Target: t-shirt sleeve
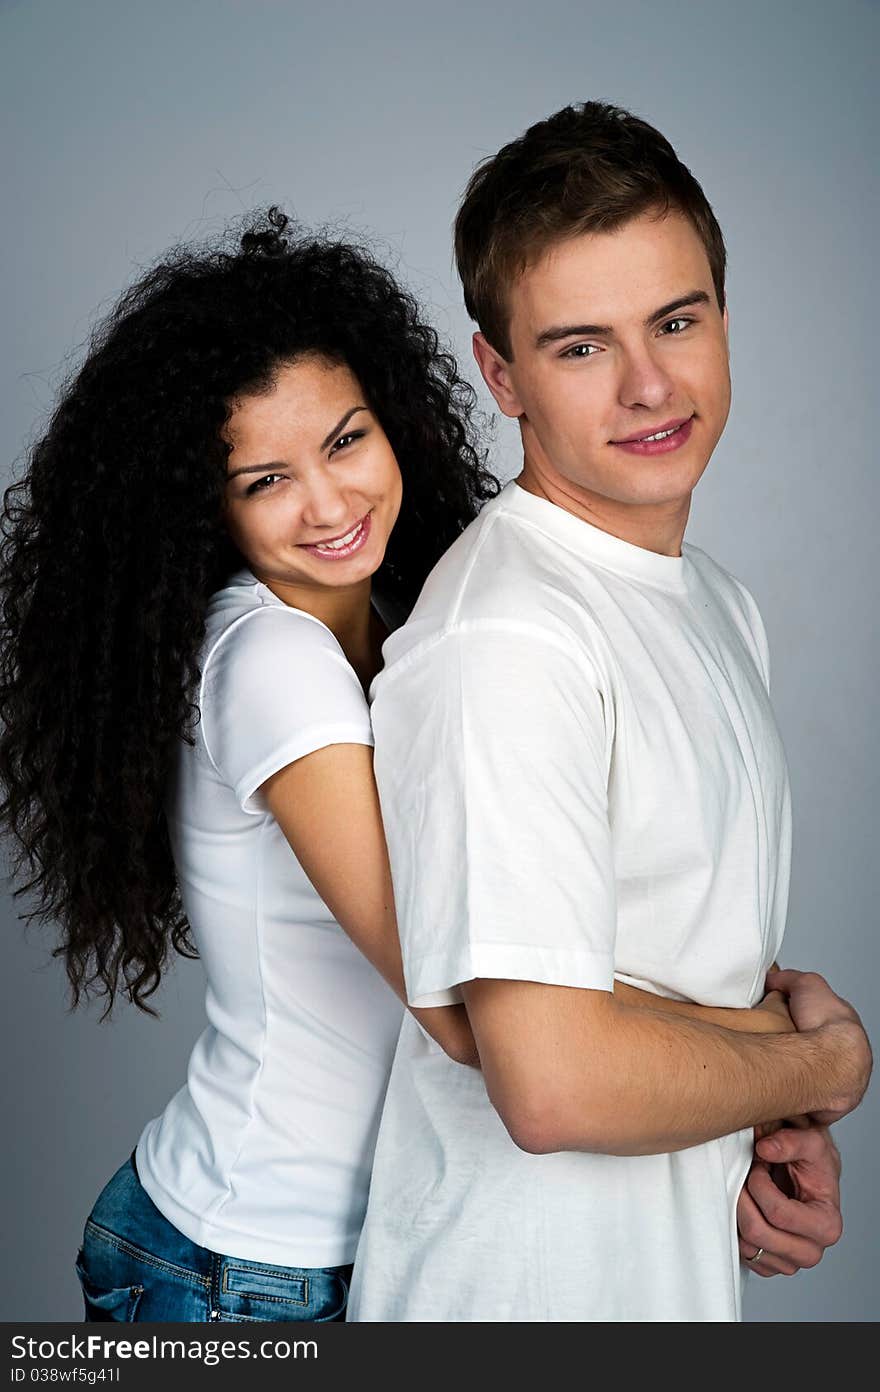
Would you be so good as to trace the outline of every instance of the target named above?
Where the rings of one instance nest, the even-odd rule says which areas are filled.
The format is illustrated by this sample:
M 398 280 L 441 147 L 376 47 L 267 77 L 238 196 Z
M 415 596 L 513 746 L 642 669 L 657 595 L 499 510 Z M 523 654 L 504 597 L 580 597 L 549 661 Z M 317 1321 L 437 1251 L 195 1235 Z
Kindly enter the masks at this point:
M 333 634 L 321 624 L 295 611 L 266 608 L 246 615 L 225 632 L 208 655 L 201 682 L 199 729 L 207 755 L 221 779 L 233 789 L 243 811 L 257 815 L 267 810 L 258 789 L 274 772 L 318 749 L 337 743 L 373 744 L 369 710 L 362 688 Z
M 425 652 L 415 651 L 377 682 L 372 712 L 376 743 L 375 766 L 391 862 L 408 1000 L 421 1007 L 460 999 L 459 983 L 483 977 L 612 990 L 616 925 L 615 883 L 607 797 L 610 745 L 599 684 L 589 656 L 528 627 L 474 625 L 450 631 Z

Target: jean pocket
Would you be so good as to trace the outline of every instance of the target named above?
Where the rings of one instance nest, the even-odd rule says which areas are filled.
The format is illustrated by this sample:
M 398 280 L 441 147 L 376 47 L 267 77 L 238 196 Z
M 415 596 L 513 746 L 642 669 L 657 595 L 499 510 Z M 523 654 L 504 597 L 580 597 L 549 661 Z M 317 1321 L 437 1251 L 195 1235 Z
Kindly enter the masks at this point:
M 93 1284 L 88 1275 L 82 1261 L 81 1251 L 74 1266 L 81 1286 L 84 1302 L 86 1322 L 135 1322 L 139 1304 L 145 1288 L 139 1285 L 126 1286 L 113 1289 L 103 1289 Z
M 341 1319 L 347 1302 L 348 1290 L 346 1282 L 339 1273 L 329 1268 L 282 1268 L 230 1261 L 224 1267 L 220 1284 L 220 1307 L 217 1318 L 222 1322 L 319 1321 Z

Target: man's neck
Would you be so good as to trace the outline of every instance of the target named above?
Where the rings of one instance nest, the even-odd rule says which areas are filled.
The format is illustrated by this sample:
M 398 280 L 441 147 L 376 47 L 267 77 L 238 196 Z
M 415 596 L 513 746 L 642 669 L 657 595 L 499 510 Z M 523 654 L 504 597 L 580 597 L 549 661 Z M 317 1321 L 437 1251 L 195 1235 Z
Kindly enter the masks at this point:
M 679 499 L 656 504 L 637 504 L 625 503 L 588 490 L 548 470 L 537 468 L 526 456 L 522 472 L 516 479 L 517 485 L 536 496 L 544 498 L 557 506 L 606 532 L 641 548 L 672 557 L 679 557 L 690 508 L 691 494 Z

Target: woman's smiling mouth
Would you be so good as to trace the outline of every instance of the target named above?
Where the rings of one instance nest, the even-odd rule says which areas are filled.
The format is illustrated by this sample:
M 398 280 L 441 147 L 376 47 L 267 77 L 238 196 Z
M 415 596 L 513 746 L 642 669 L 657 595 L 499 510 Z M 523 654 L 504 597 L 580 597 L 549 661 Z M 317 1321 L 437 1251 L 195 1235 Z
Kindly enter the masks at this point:
M 337 537 L 324 542 L 307 544 L 301 544 L 302 549 L 326 559 L 335 560 L 344 559 L 360 549 L 368 539 L 371 528 L 371 511 L 361 519 L 347 532 Z

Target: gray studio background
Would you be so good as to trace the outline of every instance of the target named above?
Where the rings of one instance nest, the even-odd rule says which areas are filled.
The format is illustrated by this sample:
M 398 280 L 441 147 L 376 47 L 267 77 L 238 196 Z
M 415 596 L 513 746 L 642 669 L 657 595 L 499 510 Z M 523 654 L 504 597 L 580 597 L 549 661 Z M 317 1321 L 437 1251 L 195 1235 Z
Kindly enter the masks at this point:
M 820 970 L 857 1005 L 876 1041 L 880 1040 L 876 894 L 876 560 L 878 515 L 875 267 L 877 134 L 872 101 L 880 10 L 867 0 L 792 3 L 716 0 L 485 0 L 481 3 L 374 0 L 369 5 L 263 0 L 1 0 L 4 213 L 0 226 L 4 321 L 0 468 L 10 477 L 93 321 L 137 271 L 177 239 L 208 236 L 252 206 L 278 200 L 305 221 L 376 233 L 380 250 L 418 294 L 477 382 L 450 249 L 450 220 L 472 166 L 531 123 L 569 101 L 598 97 L 624 104 L 662 128 L 703 183 L 728 239 L 734 406 L 728 430 L 696 495 L 688 534 L 753 588 L 772 643 L 774 701 L 790 760 L 795 812 L 793 879 L 784 964 Z M 121 1005 L 112 1023 L 66 1012 L 62 969 L 39 930 L 25 939 L 10 897 L 0 886 L 4 938 L 3 1261 L 0 1320 L 79 1319 L 81 1307 L 72 1267 L 82 1223 L 100 1187 L 183 1079 L 188 1052 L 203 1023 L 199 964 L 180 961 L 161 996 L 159 1023 Z M 872 1098 L 835 1129 L 844 1160 L 845 1236 L 813 1272 L 750 1284 L 750 1320 L 876 1320 L 878 1083 Z M 514 473 L 516 436 L 505 423 L 493 447 L 497 472 Z

